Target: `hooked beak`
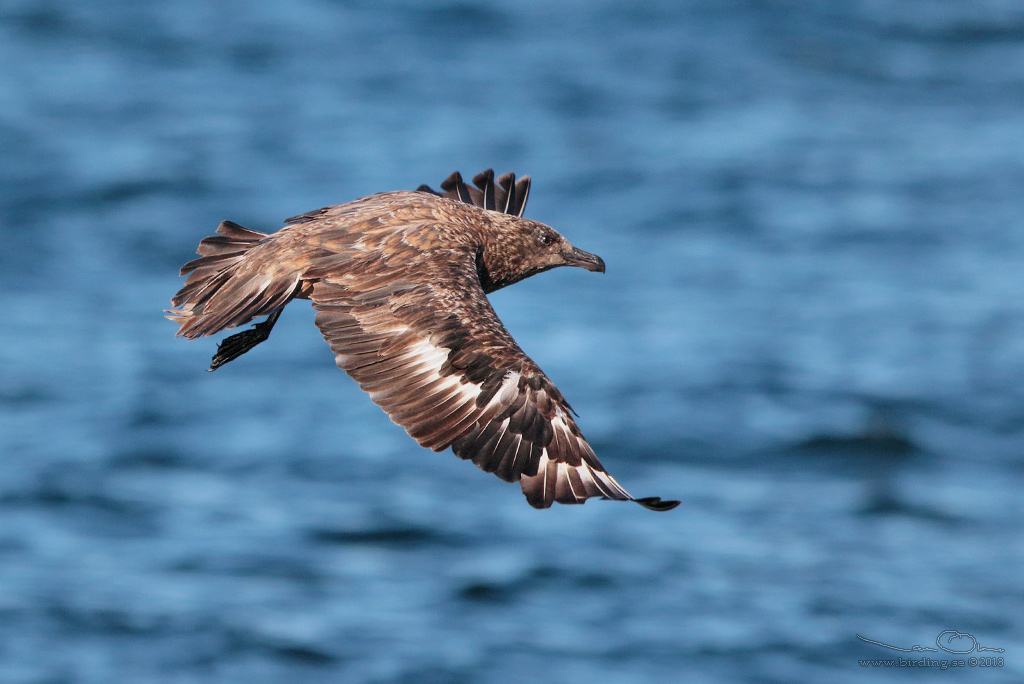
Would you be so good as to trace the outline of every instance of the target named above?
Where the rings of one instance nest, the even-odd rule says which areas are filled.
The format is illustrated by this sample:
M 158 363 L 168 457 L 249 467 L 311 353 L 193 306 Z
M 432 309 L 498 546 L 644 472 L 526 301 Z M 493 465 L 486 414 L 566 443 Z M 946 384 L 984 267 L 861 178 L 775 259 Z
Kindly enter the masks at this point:
M 599 256 L 586 252 L 574 247 L 571 252 L 562 252 L 561 255 L 565 260 L 567 266 L 575 266 L 583 268 L 587 270 L 604 273 L 605 271 L 605 263 Z

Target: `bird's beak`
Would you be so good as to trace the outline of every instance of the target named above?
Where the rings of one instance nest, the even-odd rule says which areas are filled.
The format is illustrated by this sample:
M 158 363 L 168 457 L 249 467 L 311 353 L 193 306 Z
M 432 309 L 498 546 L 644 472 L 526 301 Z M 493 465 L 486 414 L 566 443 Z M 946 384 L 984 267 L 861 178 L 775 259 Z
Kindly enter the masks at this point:
M 562 252 L 561 255 L 565 260 L 565 265 L 581 267 L 587 270 L 604 273 L 605 271 L 605 263 L 599 256 L 586 252 L 574 247 L 571 252 Z

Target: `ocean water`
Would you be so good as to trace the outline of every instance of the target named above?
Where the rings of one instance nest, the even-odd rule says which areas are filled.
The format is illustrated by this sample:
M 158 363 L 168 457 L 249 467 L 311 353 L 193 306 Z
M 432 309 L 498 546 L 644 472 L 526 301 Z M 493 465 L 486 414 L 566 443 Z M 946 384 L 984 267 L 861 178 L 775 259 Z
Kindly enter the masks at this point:
M 1005 682 L 1024 680 L 1024 302 L 1024 6 L 1009 0 L 890 2 L 374 2 L 331 0 L 132 3 L 6 1 L 0 5 L 0 486 L 0 681 L 15 683 L 197 682 L 884 682 L 929 677 L 880 660 L 977 660 L 943 676 Z M 224 219 L 272 232 L 285 217 L 383 190 L 406 189 L 491 167 L 534 177 L 528 213 L 607 261 L 606 275 L 559 269 L 492 295 L 504 323 L 580 412 L 579 424 L 612 474 L 634 495 L 681 498 L 682 506 L 665 515 L 605 501 L 535 512 L 513 487 L 451 456 L 420 449 L 337 369 L 304 301 L 290 305 L 267 344 L 212 374 L 205 373 L 216 340 L 182 341 L 162 314 L 198 241 Z

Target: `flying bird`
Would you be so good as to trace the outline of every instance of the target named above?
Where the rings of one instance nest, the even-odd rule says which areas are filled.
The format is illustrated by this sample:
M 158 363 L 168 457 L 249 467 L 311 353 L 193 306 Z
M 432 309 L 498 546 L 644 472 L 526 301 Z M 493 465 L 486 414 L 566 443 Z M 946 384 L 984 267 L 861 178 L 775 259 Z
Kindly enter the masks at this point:
M 519 482 L 530 506 L 547 509 L 554 502 L 579 505 L 592 497 L 632 501 L 657 512 L 672 509 L 680 502 L 631 496 L 606 472 L 576 424 L 572 408 L 552 382 L 515 342 L 489 303 L 487 294 L 536 274 L 563 265 L 604 273 L 603 259 L 575 247 L 551 227 L 522 217 L 530 189 L 530 178 L 506 174 L 496 180 L 488 169 L 467 185 L 457 171 L 441 184 L 441 193 L 423 184 L 417 191 L 384 192 L 289 218 L 281 231 L 265 235 L 226 220 L 198 245 L 198 257 L 180 268 L 187 279 L 166 316 L 180 326 L 177 335 L 192 339 L 242 325 L 264 315 L 267 319 L 222 341 L 211 363 L 211 372 L 267 339 L 284 306 L 294 299 L 310 299 L 317 313 L 314 321 L 336 356 L 336 361 L 398 425 L 421 445 L 439 452 L 450 447 L 454 453 L 507 482 Z

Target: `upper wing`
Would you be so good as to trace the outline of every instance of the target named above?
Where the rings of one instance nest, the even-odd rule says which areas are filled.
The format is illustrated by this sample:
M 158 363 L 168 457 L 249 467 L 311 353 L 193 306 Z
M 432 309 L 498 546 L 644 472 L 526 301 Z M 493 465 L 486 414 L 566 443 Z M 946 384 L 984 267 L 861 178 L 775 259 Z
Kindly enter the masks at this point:
M 656 498 L 634 499 L 605 471 L 574 421 L 568 403 L 535 363 L 520 350 L 492 309 L 480 285 L 471 252 L 453 252 L 440 258 L 401 264 L 380 259 L 359 263 L 359 268 L 321 269 L 311 292 L 317 325 L 336 355 L 337 363 L 400 425 L 423 446 L 439 451 L 451 446 L 456 455 L 509 482 L 519 481 L 530 505 L 542 509 L 554 503 L 582 503 L 592 496 L 635 501 L 653 510 L 669 510 L 679 503 Z
M 493 169 L 488 169 L 472 178 L 475 188 L 465 184 L 461 175 L 458 171 L 451 174 L 441 185 L 443 192 L 437 192 L 427 185 L 421 185 L 418 190 L 460 201 L 485 209 L 497 211 L 521 217 L 525 209 L 531 183 L 530 176 L 525 176 L 517 181 L 514 173 L 507 173 L 498 178 L 496 186 Z

